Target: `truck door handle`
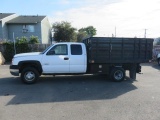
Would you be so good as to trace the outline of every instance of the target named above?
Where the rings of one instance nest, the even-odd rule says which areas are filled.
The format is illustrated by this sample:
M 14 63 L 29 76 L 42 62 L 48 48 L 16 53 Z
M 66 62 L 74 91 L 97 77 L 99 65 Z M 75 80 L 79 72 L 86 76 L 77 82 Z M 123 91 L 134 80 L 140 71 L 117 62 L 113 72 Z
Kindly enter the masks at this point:
M 64 60 L 69 60 L 69 58 L 67 57 L 65 57 Z

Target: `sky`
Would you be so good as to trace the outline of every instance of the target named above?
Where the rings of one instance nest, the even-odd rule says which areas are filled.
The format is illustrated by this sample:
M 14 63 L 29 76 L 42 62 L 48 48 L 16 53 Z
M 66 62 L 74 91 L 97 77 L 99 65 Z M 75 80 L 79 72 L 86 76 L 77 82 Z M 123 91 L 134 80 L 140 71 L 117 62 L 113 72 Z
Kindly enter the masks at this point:
M 110 37 L 113 35 L 117 37 L 138 37 L 143 38 L 145 35 L 145 29 L 146 31 L 146 38 L 155 38 L 160 37 L 160 0 L 1 0 L 0 5 L 1 3 L 0 13 L 15 13 L 18 15 L 46 15 L 51 23 L 65 21 L 70 22 L 72 26 L 78 29 L 83 28 L 88 26 L 92 26 L 96 28 L 97 32 L 96 36 L 105 37 Z

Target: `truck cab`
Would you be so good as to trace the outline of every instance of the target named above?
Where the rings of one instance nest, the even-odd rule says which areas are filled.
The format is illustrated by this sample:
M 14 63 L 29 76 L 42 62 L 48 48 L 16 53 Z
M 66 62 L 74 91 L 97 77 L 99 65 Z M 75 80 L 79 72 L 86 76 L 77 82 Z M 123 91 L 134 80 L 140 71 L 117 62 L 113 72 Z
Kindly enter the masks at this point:
M 86 51 L 85 45 L 82 43 L 59 43 L 54 45 L 42 55 L 41 63 L 43 71 L 42 73 L 45 74 L 52 73 L 50 74 L 57 73 L 85 73 L 87 68 L 87 64 Z

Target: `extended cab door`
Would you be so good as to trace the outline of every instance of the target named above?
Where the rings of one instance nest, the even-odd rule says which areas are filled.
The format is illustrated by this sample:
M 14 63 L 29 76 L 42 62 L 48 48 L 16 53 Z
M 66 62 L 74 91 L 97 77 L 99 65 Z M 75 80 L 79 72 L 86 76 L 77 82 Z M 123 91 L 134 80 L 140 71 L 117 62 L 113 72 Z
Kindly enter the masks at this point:
M 69 60 L 68 49 L 68 45 L 66 44 L 58 44 L 54 46 L 51 49 L 43 55 L 42 63 L 43 73 L 69 73 Z
M 85 45 L 82 43 L 74 44 L 74 43 L 70 45 L 70 73 L 85 73 L 87 68 L 87 63 L 86 50 Z

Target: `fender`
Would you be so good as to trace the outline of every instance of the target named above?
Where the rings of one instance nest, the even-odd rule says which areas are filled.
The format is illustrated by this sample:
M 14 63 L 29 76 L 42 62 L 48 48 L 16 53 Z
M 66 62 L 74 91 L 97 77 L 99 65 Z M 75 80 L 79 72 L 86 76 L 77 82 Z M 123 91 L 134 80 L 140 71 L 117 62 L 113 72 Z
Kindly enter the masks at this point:
M 22 69 L 26 66 L 31 66 L 32 68 L 32 66 L 36 68 L 41 74 L 42 72 L 42 66 L 40 62 L 35 60 L 28 60 L 24 61 L 20 61 L 18 64 L 18 67 L 20 71 L 21 74 Z

